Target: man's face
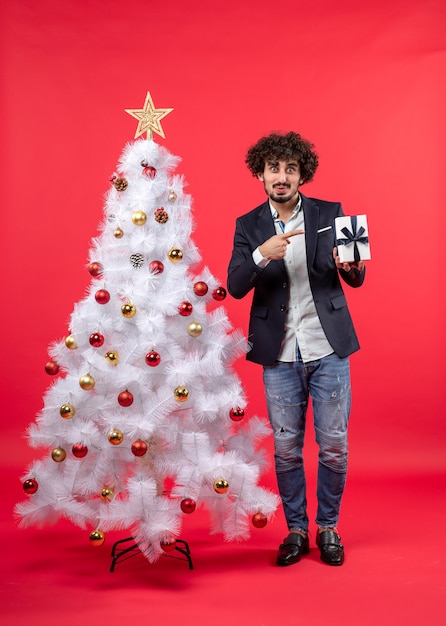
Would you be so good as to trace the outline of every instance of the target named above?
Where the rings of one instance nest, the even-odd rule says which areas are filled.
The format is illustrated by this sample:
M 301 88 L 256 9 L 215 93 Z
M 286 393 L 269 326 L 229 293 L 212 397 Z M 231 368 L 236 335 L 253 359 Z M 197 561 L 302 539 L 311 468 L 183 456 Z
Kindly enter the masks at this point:
M 298 161 L 294 159 L 287 160 L 273 160 L 266 162 L 264 172 L 257 176 L 264 184 L 265 191 L 269 198 L 274 202 L 280 203 L 297 202 L 298 196 L 298 189 L 301 182 L 300 169 Z

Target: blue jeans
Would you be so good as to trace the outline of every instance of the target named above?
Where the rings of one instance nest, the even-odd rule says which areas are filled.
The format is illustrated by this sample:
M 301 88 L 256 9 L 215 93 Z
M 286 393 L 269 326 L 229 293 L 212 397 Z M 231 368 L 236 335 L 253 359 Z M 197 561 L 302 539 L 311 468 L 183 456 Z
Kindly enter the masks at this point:
M 335 353 L 305 364 L 300 360 L 291 363 L 279 362 L 273 366 L 264 366 L 264 382 L 269 418 L 273 430 L 275 449 L 275 465 L 278 485 L 288 529 L 308 533 L 308 523 L 305 476 L 303 458 L 303 449 L 307 409 L 309 396 L 312 400 L 316 441 L 319 447 L 317 490 L 318 505 L 316 523 L 319 527 L 336 528 L 346 478 L 348 449 L 347 434 L 351 400 L 350 373 L 349 358 L 339 358 Z

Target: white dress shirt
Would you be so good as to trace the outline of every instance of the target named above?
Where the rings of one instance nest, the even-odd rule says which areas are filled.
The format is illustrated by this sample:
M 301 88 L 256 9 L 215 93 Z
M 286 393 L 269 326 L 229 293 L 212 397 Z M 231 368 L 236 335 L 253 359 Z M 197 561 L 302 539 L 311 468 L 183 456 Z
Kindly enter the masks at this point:
M 284 337 L 277 361 L 292 362 L 297 359 L 297 345 L 303 362 L 315 361 L 334 352 L 329 343 L 322 328 L 315 306 L 309 281 L 307 267 L 305 236 L 296 235 L 291 237 L 284 260 L 289 279 L 289 304 L 286 317 Z M 304 215 L 301 206 L 301 196 L 289 220 L 285 224 L 279 220 L 277 210 L 270 204 L 271 213 L 275 224 L 277 234 L 298 229 L 305 230 Z M 258 247 L 253 253 L 253 261 L 261 267 L 265 267 L 271 261 L 262 257 Z

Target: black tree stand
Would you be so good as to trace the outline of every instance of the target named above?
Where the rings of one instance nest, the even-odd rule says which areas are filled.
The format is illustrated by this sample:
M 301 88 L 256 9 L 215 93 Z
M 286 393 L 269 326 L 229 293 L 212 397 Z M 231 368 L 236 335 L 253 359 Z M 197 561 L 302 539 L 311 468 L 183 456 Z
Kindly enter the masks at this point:
M 119 540 L 114 543 L 111 554 L 112 560 L 110 572 L 114 572 L 116 565 L 120 562 L 122 562 L 140 553 L 139 544 L 135 541 L 133 537 L 130 537 L 125 539 Z M 189 546 L 186 541 L 178 539 L 176 541 L 176 546 L 174 550 L 182 555 L 181 557 L 168 553 L 164 553 L 163 556 L 187 561 L 189 565 L 189 569 L 193 570 L 193 565 Z M 129 544 L 125 548 L 123 544 Z

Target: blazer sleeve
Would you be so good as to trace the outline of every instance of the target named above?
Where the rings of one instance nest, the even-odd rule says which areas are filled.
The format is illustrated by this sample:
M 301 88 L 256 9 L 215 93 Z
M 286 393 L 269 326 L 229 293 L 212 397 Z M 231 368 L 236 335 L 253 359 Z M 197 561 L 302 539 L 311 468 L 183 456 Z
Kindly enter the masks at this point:
M 230 295 L 237 299 L 241 299 L 248 294 L 250 290 L 254 288 L 259 279 L 262 274 L 263 270 L 255 264 L 252 257 L 252 253 L 258 245 L 246 231 L 242 218 L 237 218 L 236 224 L 233 249 L 228 268 L 228 272 L 227 285 Z
M 342 269 L 339 269 L 339 273 L 341 277 L 344 281 L 347 284 L 351 287 L 355 288 L 359 287 L 363 284 L 365 277 L 366 270 L 365 265 L 362 271 L 357 269 L 358 268 L 353 268 L 348 272 Z

